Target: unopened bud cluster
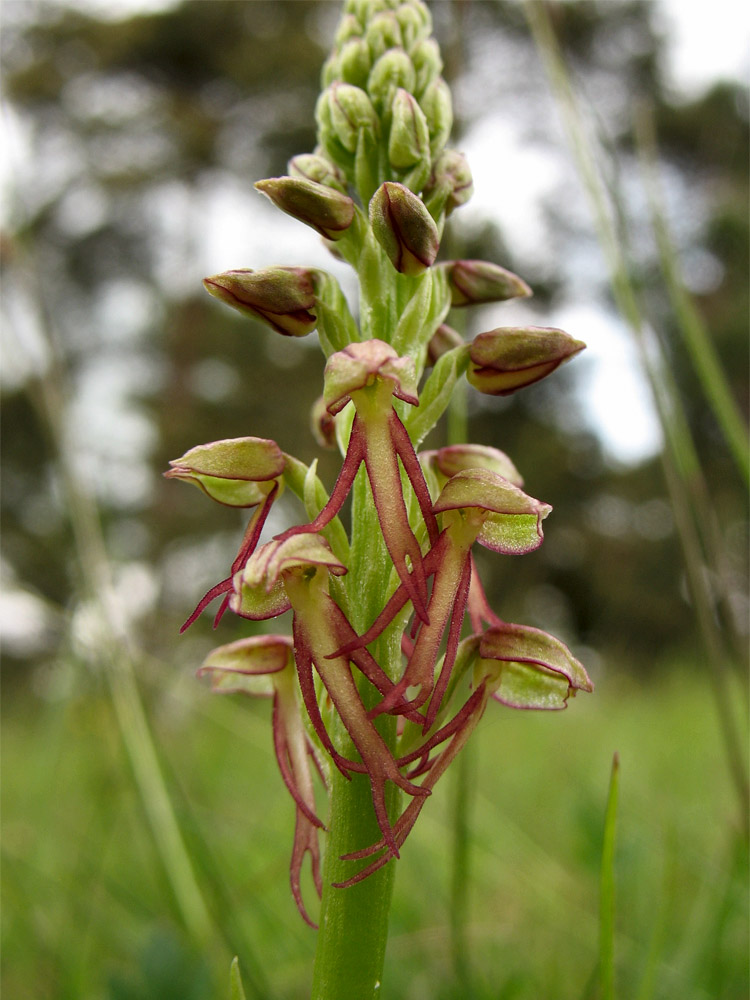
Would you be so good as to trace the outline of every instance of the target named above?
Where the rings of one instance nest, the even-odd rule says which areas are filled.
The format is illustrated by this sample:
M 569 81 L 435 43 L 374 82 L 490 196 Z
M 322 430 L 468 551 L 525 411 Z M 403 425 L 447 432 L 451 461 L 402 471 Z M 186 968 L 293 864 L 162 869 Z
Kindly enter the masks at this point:
M 494 263 L 476 260 L 439 261 L 444 219 L 471 196 L 472 177 L 463 155 L 446 147 L 452 120 L 451 101 L 427 8 L 420 0 L 346 0 L 317 106 L 318 147 L 290 160 L 287 175 L 257 182 L 256 187 L 282 210 L 312 228 L 355 269 L 360 287 L 357 321 L 335 279 L 323 270 L 300 267 L 240 268 L 205 279 L 209 293 L 286 337 L 316 333 L 327 359 L 321 393 L 310 422 L 318 443 L 341 449 L 342 467 L 330 493 L 310 468 L 267 438 L 246 436 L 190 448 L 165 475 L 192 483 L 217 502 L 251 511 L 237 554 L 223 579 L 205 594 L 184 627 L 220 597 L 215 626 L 227 610 L 254 623 L 292 613 L 291 634 L 254 634 L 216 649 L 201 667 L 215 690 L 272 696 L 274 748 L 297 812 L 291 870 L 292 892 L 306 920 L 299 881 L 302 862 L 310 855 L 315 886 L 322 892 L 319 834 L 325 829 L 316 809 L 314 775 L 331 787 L 341 777 L 368 781 L 379 840 L 355 845 L 340 859 L 351 867 L 339 887 L 360 881 L 396 857 L 434 785 L 469 737 L 491 698 L 515 709 L 561 709 L 575 692 L 593 689 L 584 669 L 562 643 L 538 629 L 507 623 L 489 606 L 472 555 L 476 544 L 509 557 L 539 548 L 551 506 L 528 495 L 512 459 L 493 446 L 464 444 L 418 453 L 420 443 L 448 408 L 456 381 L 464 376 L 475 389 L 496 396 L 515 392 L 548 375 L 585 346 L 556 328 L 513 327 L 490 329 L 468 343 L 445 321 L 451 309 L 527 296 L 532 293 L 522 279 Z M 299 522 L 267 541 L 262 537 L 271 507 L 286 488 L 302 502 Z M 346 502 L 352 503 L 349 532 L 338 516 Z M 394 817 L 394 791 L 407 798 Z

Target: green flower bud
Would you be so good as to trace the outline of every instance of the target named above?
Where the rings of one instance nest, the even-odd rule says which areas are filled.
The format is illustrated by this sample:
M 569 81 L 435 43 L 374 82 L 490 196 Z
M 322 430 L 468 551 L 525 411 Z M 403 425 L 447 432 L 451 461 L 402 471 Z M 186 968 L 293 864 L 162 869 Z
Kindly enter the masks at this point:
M 335 34 L 333 46 L 335 50 L 339 50 L 348 40 L 361 36 L 363 23 L 353 12 L 344 14 L 339 23 Z
M 354 16 L 362 26 L 366 26 L 371 18 L 384 11 L 391 10 L 396 4 L 391 0 L 346 0 L 344 8 L 345 12 Z
M 321 84 L 322 88 L 327 88 L 332 84 L 340 79 L 340 65 L 338 53 L 334 51 L 324 62 L 321 72 Z
M 443 65 L 438 44 L 434 38 L 427 38 L 419 41 L 410 48 L 409 53 L 416 75 L 415 87 L 413 92 L 418 99 L 435 79 L 439 77 L 443 69 Z
M 532 292 L 528 285 L 516 275 L 490 262 L 478 260 L 460 260 L 445 263 L 451 295 L 451 305 L 455 307 L 506 300 L 513 298 L 530 296 Z
M 369 207 L 370 222 L 375 236 L 385 251 L 395 269 L 401 273 L 412 275 L 420 274 L 434 263 L 439 247 L 439 234 L 435 223 L 420 199 L 401 183 L 385 182 L 374 194 Z
M 372 63 L 368 46 L 362 38 L 351 38 L 341 49 L 338 59 L 338 66 L 339 78 L 345 82 L 362 88 L 366 86 Z
M 292 158 L 288 164 L 289 176 L 317 183 L 344 193 L 346 192 L 346 178 L 344 174 L 337 166 L 324 156 L 314 153 L 300 154 Z
M 489 395 L 508 395 L 545 377 L 574 355 L 584 349 L 586 345 L 558 329 L 531 327 L 524 328 L 513 327 L 497 329 L 478 335 L 471 344 L 469 350 L 471 363 L 466 379 L 476 388 Z
M 340 238 L 352 223 L 355 209 L 353 200 L 347 195 L 322 184 L 296 177 L 283 176 L 276 178 L 270 178 L 256 182 L 255 187 L 286 213 L 310 226 L 328 239 L 335 240 Z
M 346 151 L 352 154 L 356 152 L 359 134 L 362 129 L 376 134 L 378 130 L 378 118 L 370 100 L 364 90 L 349 84 L 339 83 L 331 86 L 327 92 L 330 98 L 330 122 L 337 138 Z
M 423 3 L 417 2 L 403 3 L 394 12 L 400 26 L 404 46 L 407 50 L 421 38 L 430 35 L 432 30 L 432 19 L 429 11 Z
M 416 99 L 404 89 L 399 88 L 396 92 L 391 108 L 392 118 L 388 149 L 390 165 L 398 169 L 405 169 L 411 167 L 427 158 L 429 163 L 429 135 L 427 121 Z
M 429 211 L 436 218 L 443 211 L 447 217 L 458 207 L 466 203 L 473 193 L 473 180 L 466 157 L 461 153 L 452 149 L 444 149 L 434 162 L 429 183 L 422 194 Z
M 429 343 L 428 348 L 428 364 L 434 365 L 439 358 L 444 354 L 451 350 L 464 344 L 464 340 L 461 334 L 447 324 L 443 323 L 438 326 Z
M 425 115 L 429 129 L 431 154 L 435 156 L 442 150 L 450 135 L 453 122 L 452 101 L 449 87 L 442 78 L 438 76 L 426 89 L 420 100 L 420 104 Z
M 404 47 L 399 22 L 392 11 L 384 11 L 371 18 L 364 36 L 369 48 L 373 61 L 378 59 L 389 49 Z
M 415 82 L 415 72 L 411 61 L 406 53 L 401 49 L 391 49 L 378 59 L 372 67 L 367 83 L 367 90 L 376 108 L 382 112 L 389 109 L 398 88 L 411 92 Z
M 333 81 L 332 86 L 328 86 L 319 96 L 315 108 L 315 115 L 319 145 L 320 150 L 337 165 L 347 170 L 352 166 L 353 158 L 340 141 L 333 123 L 332 105 Z
M 264 322 L 283 335 L 292 336 L 303 336 L 313 331 L 317 323 L 315 311 L 315 283 L 316 275 L 313 270 L 294 267 L 272 267 L 261 270 L 239 269 L 230 271 L 204 279 L 204 285 L 209 293 L 242 312 Z
M 277 444 L 272 440 L 252 437 L 216 441 L 192 448 L 180 458 L 169 462 L 170 469 L 164 473 L 164 477 L 178 479 L 196 485 L 211 498 L 225 505 L 235 507 L 252 507 L 262 502 L 283 474 L 286 460 Z

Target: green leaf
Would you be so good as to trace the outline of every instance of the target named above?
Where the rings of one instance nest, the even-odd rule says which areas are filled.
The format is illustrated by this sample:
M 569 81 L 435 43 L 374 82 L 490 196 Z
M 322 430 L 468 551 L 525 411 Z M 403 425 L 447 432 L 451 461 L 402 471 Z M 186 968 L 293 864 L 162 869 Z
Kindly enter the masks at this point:
M 240 973 L 238 956 L 235 956 L 232 962 L 230 970 L 230 1000 L 246 1000 L 246 996 L 243 987 Z
M 293 456 L 285 454 L 286 463 L 285 472 L 285 481 L 294 494 L 304 503 L 308 517 L 312 520 L 323 509 L 329 498 L 324 486 L 315 473 L 310 474 L 310 468 L 301 461 Z M 328 541 L 334 553 L 341 562 L 348 563 L 349 553 L 349 543 L 347 534 L 339 518 L 335 517 L 321 532 Z M 311 480 L 314 486 L 314 491 L 309 484 Z
M 416 449 L 449 406 L 455 384 L 465 372 L 469 363 L 468 345 L 464 345 L 445 353 L 436 363 L 421 392 L 419 406 L 408 414 L 405 424 Z

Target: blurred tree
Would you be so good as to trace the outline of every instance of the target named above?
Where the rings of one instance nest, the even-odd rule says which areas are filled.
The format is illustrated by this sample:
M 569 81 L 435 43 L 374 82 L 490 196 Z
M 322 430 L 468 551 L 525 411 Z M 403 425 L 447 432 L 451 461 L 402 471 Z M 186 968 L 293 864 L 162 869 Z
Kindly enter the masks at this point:
M 321 359 L 304 343 L 288 343 L 210 303 L 197 285 L 210 213 L 251 196 L 254 179 L 283 172 L 289 155 L 313 149 L 312 115 L 320 70 L 337 3 L 212 0 L 111 22 L 64 4 L 15 3 L 7 7 L 2 42 L 7 100 L 19 143 L 14 206 L 2 246 L 7 313 L 21 352 L 41 360 L 11 363 L 3 398 L 5 559 L 21 584 L 57 607 L 74 602 L 75 577 L 54 449 L 33 405 L 47 366 L 38 331 L 58 345 L 73 394 L 62 432 L 75 441 L 82 474 L 100 503 L 110 552 L 116 566 L 143 565 L 158 582 L 161 598 L 151 610 L 138 606 L 143 642 L 155 653 L 165 653 L 192 604 L 223 573 L 242 526 L 235 512 L 205 507 L 195 494 L 159 480 L 167 461 L 197 442 L 249 433 L 271 437 L 309 461 L 317 451 L 313 441 L 288 441 L 278 397 L 295 425 L 314 400 Z M 613 465 L 586 421 L 583 373 L 571 369 L 510 399 L 489 405 L 471 397 L 471 438 L 507 449 L 525 472 L 529 491 L 555 504 L 554 520 L 540 553 L 495 572 L 492 595 L 500 613 L 552 629 L 641 670 L 693 643 L 692 616 L 681 589 L 680 555 L 658 466 L 653 458 L 631 469 Z M 725 83 L 689 105 L 671 100 L 662 73 L 662 40 L 653 23 L 654 5 L 637 2 L 564 2 L 549 7 L 574 73 L 618 159 L 632 259 L 666 343 L 686 400 L 731 551 L 737 552 L 746 521 L 744 495 L 695 381 L 663 293 L 650 230 L 635 191 L 631 109 L 644 96 L 656 109 L 658 139 L 676 202 L 690 192 L 690 208 L 676 234 L 702 313 L 709 324 L 736 394 L 746 407 L 747 107 L 742 88 Z M 456 100 L 458 134 L 466 134 L 488 110 L 508 116 L 522 139 L 557 157 L 544 79 L 518 3 L 433 4 Z M 537 322 L 549 322 L 549 310 L 582 294 L 609 308 L 605 274 L 579 276 L 573 264 L 599 255 L 568 176 L 545 202 L 548 244 L 533 255 L 510 248 L 492 220 L 458 228 L 450 240 L 460 256 L 492 258 L 522 274 L 537 290 Z M 732 584 L 739 595 L 745 566 L 737 557 Z M 321 474 L 331 484 L 337 461 L 322 459 Z M 312 247 L 315 238 L 300 229 L 299 239 Z M 225 263 L 256 266 L 249 258 Z

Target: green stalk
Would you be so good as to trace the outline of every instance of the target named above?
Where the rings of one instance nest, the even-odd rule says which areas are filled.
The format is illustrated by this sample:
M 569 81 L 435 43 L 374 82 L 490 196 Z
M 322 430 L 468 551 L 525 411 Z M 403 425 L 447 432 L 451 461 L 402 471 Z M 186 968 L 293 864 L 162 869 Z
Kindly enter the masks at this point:
M 395 877 L 395 862 L 391 862 L 361 882 L 343 889 L 333 887 L 333 883 L 344 881 L 356 873 L 356 862 L 340 860 L 341 855 L 367 846 L 380 840 L 382 835 L 375 819 L 369 781 L 366 775 L 355 774 L 348 780 L 331 768 L 328 827 L 323 875 L 323 890 L 311 1000 L 369 1000 L 379 995 L 388 933 L 388 921 Z M 389 586 L 390 568 L 365 470 L 360 469 L 353 492 L 350 568 L 346 578 L 353 628 L 363 632 L 378 613 L 383 594 Z M 376 658 L 391 677 L 396 677 L 400 663 L 400 636 L 391 627 L 378 641 L 374 648 Z M 396 740 L 396 719 L 381 714 L 376 724 L 390 750 L 394 751 Z M 385 788 L 390 817 L 397 815 L 400 792 L 390 784 Z M 341 723 L 332 734 L 335 743 L 348 754 L 352 747 Z
M 369 783 L 366 775 L 354 775 L 350 782 L 337 772 L 331 780 L 329 821 L 323 877 L 324 885 L 311 1000 L 368 1000 L 377 996 L 381 983 L 388 929 L 388 920 L 395 876 L 395 864 L 391 862 L 361 882 L 345 889 L 333 888 L 332 883 L 344 880 L 354 874 L 353 862 L 340 861 L 340 855 L 379 840 L 381 835 L 375 822 Z
M 470 870 L 471 864 L 471 844 L 469 816 L 475 783 L 475 764 L 476 748 L 470 744 L 465 746 L 454 762 L 455 773 L 453 779 L 451 802 L 452 834 L 452 865 L 450 891 L 450 919 L 451 951 L 453 971 L 456 981 L 469 996 L 471 967 L 468 930 Z M 448 421 L 447 436 L 449 445 L 468 441 L 467 384 L 461 379 L 455 386 L 447 414 Z

